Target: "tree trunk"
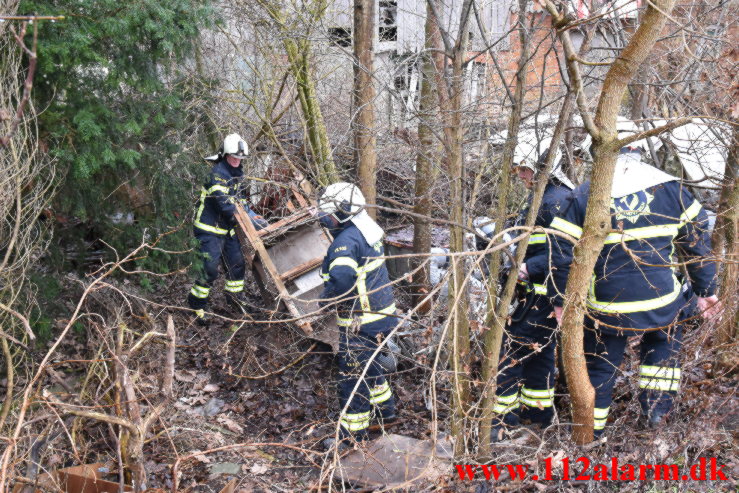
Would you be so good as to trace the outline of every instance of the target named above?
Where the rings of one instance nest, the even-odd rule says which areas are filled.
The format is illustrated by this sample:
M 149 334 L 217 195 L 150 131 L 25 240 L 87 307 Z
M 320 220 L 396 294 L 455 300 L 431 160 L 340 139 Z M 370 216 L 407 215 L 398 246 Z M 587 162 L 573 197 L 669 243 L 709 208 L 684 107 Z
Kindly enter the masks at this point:
M 352 121 L 354 129 L 354 137 L 358 182 L 368 204 L 376 204 L 376 141 L 374 133 L 375 121 L 374 107 L 375 91 L 372 78 L 374 61 L 373 44 L 375 8 L 374 0 L 354 0 L 354 96 L 353 107 L 356 113 Z M 367 212 L 374 218 L 376 217 L 376 208 L 368 208 Z
M 716 341 L 719 356 L 718 363 L 723 371 L 736 371 L 739 364 L 739 357 L 736 350 L 736 343 L 739 336 L 739 266 L 737 262 L 739 258 L 739 125 L 734 125 L 731 145 L 726 164 L 725 173 L 713 236 L 713 252 L 715 257 L 730 260 L 721 263 L 720 288 L 719 293 L 724 306 L 722 319 L 720 323 Z
M 568 385 L 572 397 L 573 415 L 573 440 L 580 445 L 593 440 L 594 418 L 593 414 L 595 393 L 588 376 L 583 348 L 583 324 L 586 308 L 585 304 L 588 289 L 595 264 L 603 246 L 605 238 L 611 228 L 610 206 L 613 177 L 619 150 L 616 128 L 616 120 L 626 88 L 652 49 L 674 5 L 674 0 L 658 0 L 648 6 L 642 22 L 629 43 L 611 65 L 604 81 L 591 131 L 595 147 L 596 157 L 591 174 L 591 186 L 581 240 L 576 245 L 567 283 L 564 310 L 561 324 L 563 357 Z M 566 31 L 560 31 L 562 38 L 567 37 L 563 44 L 570 40 Z M 568 65 L 577 64 L 575 59 L 568 57 Z M 582 113 L 585 105 L 577 101 Z
M 419 254 L 427 254 L 431 248 L 432 226 L 428 219 L 433 213 L 432 193 L 436 178 L 436 165 L 439 151 L 432 128 L 437 105 L 435 98 L 439 89 L 436 83 L 436 75 L 443 72 L 443 54 L 430 52 L 432 49 L 441 50 L 442 48 L 438 30 L 435 24 L 431 7 L 427 5 L 425 25 L 425 51 L 422 57 L 418 131 L 419 143 L 416 159 L 414 213 L 420 216 L 414 216 L 413 252 Z M 420 302 L 430 290 L 428 257 L 414 257 L 412 261 L 413 275 L 413 284 L 416 303 Z
M 465 280 L 465 259 L 452 257 L 452 274 L 449 284 L 449 301 L 452 331 L 451 336 L 453 360 L 452 367 L 453 374 L 454 396 L 452 427 L 452 433 L 455 438 L 455 456 L 459 456 L 465 452 L 466 432 L 465 420 L 469 398 L 469 366 L 470 348 L 468 314 L 468 298 Z M 451 201 L 451 212 L 450 219 L 453 223 L 450 229 L 450 249 L 452 253 L 464 251 L 464 210 L 465 206 L 463 182 L 464 172 L 462 146 L 464 134 L 460 115 L 462 101 L 463 79 L 462 63 L 465 51 L 459 50 L 452 61 L 452 72 L 450 106 L 451 113 L 449 117 L 451 138 L 448 144 L 448 154 Z M 465 33 L 461 33 L 463 39 L 469 36 Z
M 451 73 L 449 77 L 443 78 L 444 82 L 437 92 L 443 117 L 445 158 L 449 167 L 450 193 L 450 219 L 452 223 L 450 227 L 450 249 L 452 253 L 464 252 L 464 212 L 466 204 L 464 198 L 464 172 L 463 149 L 464 130 L 461 115 L 463 96 L 464 61 L 469 34 L 467 28 L 471 10 L 472 0 L 465 0 L 461 8 L 459 28 L 454 46 L 446 51 L 451 60 Z M 465 263 L 463 258 L 452 256 L 451 275 L 449 281 L 449 338 L 451 347 L 452 403 L 451 433 L 454 440 L 455 456 L 459 457 L 465 453 L 467 442 L 466 424 L 470 395 L 470 347 L 468 309 L 468 296 L 465 280 Z M 434 12 L 435 29 L 440 29 L 437 17 Z M 429 5 L 436 0 L 429 0 Z M 438 12 L 437 7 L 432 10 Z
M 290 70 L 297 83 L 297 91 L 306 128 L 308 143 L 316 165 L 317 181 L 324 186 L 339 180 L 331 151 L 326 127 L 316 95 L 315 82 L 311 70 L 309 57 L 310 51 L 310 43 L 306 40 L 297 41 L 287 38 L 283 41 L 290 64 Z
M 482 419 L 480 429 L 480 453 L 487 456 L 490 450 L 491 426 L 493 417 L 492 413 L 495 397 L 495 385 L 493 380 L 496 376 L 506 316 L 497 316 L 496 310 L 501 258 L 501 249 L 492 253 L 490 263 L 490 276 L 488 280 L 488 299 L 486 325 L 489 329 L 485 333 L 483 341 L 484 347 L 482 377 L 485 387 L 483 399 Z M 520 53 L 516 76 L 516 83 L 511 112 L 508 122 L 508 132 L 501 159 L 501 170 L 494 216 L 496 227 L 496 233 L 502 231 L 507 216 L 511 171 L 520 125 L 526 86 L 526 75 L 528 70 L 530 54 L 530 38 L 526 25 L 526 11 L 529 0 L 519 0 L 519 31 Z M 517 273 L 511 273 L 514 277 Z

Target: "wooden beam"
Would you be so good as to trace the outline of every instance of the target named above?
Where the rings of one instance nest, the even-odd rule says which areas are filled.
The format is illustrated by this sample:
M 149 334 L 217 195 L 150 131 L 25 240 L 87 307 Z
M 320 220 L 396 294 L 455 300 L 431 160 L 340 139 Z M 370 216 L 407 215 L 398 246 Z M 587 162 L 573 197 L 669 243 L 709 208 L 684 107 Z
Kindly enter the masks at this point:
M 291 269 L 281 274 L 281 279 L 284 281 L 288 281 L 294 279 L 307 272 L 321 265 L 323 259 L 319 257 L 310 260 Z

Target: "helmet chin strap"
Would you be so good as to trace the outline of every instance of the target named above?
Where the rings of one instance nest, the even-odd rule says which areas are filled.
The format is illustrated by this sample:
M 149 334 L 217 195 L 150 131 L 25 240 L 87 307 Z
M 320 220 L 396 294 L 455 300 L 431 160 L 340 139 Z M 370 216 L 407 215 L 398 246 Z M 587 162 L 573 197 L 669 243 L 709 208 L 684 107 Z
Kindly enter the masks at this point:
M 319 223 L 324 227 L 330 231 L 334 231 L 340 228 L 343 225 L 333 213 L 332 214 L 322 213 L 319 217 Z

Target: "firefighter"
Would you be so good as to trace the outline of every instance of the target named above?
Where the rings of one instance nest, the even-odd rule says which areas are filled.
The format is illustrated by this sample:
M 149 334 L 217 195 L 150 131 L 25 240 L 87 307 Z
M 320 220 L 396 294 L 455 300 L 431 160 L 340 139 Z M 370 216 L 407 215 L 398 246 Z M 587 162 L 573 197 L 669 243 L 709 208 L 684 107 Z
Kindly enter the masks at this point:
M 550 259 L 547 233 L 536 232 L 531 235 L 524 259 L 517 273 L 518 279 L 517 293 L 518 303 L 509 320 L 502 345 L 496 390 L 497 398 L 494 410 L 496 417 L 492 440 L 500 440 L 506 427 L 518 425 L 521 418 L 543 426 L 550 424 L 554 415 L 553 408 L 556 331 L 556 321 L 552 314 L 553 309 L 547 297 L 546 280 L 550 271 Z M 534 226 L 547 227 L 574 186 L 562 171 L 558 161 L 548 179 Z M 530 192 L 527 207 L 520 213 L 517 225 L 524 225 L 532 199 L 535 177 L 546 161 L 551 139 L 545 139 L 539 149 L 544 149 L 538 160 L 533 156 L 522 156 L 515 152 L 514 169 L 519 179 Z M 556 160 L 560 160 L 561 154 L 558 150 Z
M 251 218 L 255 228 L 262 229 L 269 224 L 249 208 L 244 186 L 242 161 L 248 156 L 248 145 L 239 135 L 234 133 L 225 137 L 219 153 L 206 159 L 214 164 L 201 191 L 194 220 L 194 234 L 199 242 L 199 249 L 203 260 L 204 276 L 195 282 L 188 295 L 188 305 L 194 310 L 197 322 L 202 325 L 207 325 L 209 319 L 207 312 L 211 289 L 219 274 L 219 264 L 223 263 L 226 275 L 225 287 L 226 297 L 229 304 L 240 311 L 245 311 L 246 303 L 244 292 L 245 263 L 234 228 L 236 224 L 235 213 L 237 207 L 243 207 Z
M 384 232 L 364 209 L 365 200 L 359 188 L 351 183 L 340 182 L 328 186 L 319 201 L 319 221 L 330 232 L 334 239 L 323 261 L 321 272 L 324 282 L 321 305 L 336 305 L 340 342 L 338 357 L 339 373 L 338 390 L 340 411 L 347 407 L 340 416 L 340 444 L 347 445 L 351 440 L 362 441 L 368 439 L 368 429 L 373 416 L 386 425 L 396 420 L 395 400 L 389 383 L 379 362 L 372 356 L 379 344 L 396 326 L 396 306 L 385 261 L 382 257 Z M 334 445 L 330 439 L 325 445 Z
M 721 308 L 715 293 L 716 265 L 707 259 L 711 249 L 707 214 L 701 205 L 681 184 L 678 179 L 643 162 L 641 156 L 647 142 L 641 141 L 619 150 L 611 196 L 611 228 L 596 264 L 586 302 L 588 310 L 585 322 L 584 347 L 589 377 L 596 392 L 594 417 L 596 438 L 602 435 L 608 418 L 617 368 L 621 365 L 629 336 L 640 336 L 639 399 L 643 418 L 651 429 L 660 429 L 672 407 L 673 398 L 679 389 L 681 377 L 679 354 L 684 326 L 698 313 L 712 318 Z M 590 186 L 588 181 L 576 189 L 550 225 L 576 239 L 581 238 Z M 573 259 L 573 244 L 558 236 L 552 247 L 553 282 L 549 287 L 558 320 L 561 320 L 563 298 L 568 272 Z M 690 281 L 679 281 L 676 252 L 681 252 Z M 638 131 L 635 125 L 620 121 L 619 126 L 624 135 Z

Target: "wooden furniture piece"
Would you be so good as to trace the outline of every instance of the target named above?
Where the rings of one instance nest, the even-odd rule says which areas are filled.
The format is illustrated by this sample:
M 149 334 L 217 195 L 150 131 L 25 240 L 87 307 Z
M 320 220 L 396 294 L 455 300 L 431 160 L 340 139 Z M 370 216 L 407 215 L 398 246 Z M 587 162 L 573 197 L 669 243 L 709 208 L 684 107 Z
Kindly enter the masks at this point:
M 264 301 L 273 310 L 284 311 L 288 318 L 309 337 L 331 345 L 335 352 L 338 348 L 338 331 L 334 311 L 317 315 L 309 315 L 319 310 L 317 301 L 323 288 L 323 281 L 320 275 L 321 263 L 332 240 L 316 220 L 311 211 L 312 205 L 303 194 L 310 195 L 306 183 L 301 188 L 293 185 L 287 185 L 289 196 L 287 200 L 289 215 L 258 231 L 254 227 L 247 213 L 241 208 L 237 208 L 237 232 L 245 259 L 260 287 Z

